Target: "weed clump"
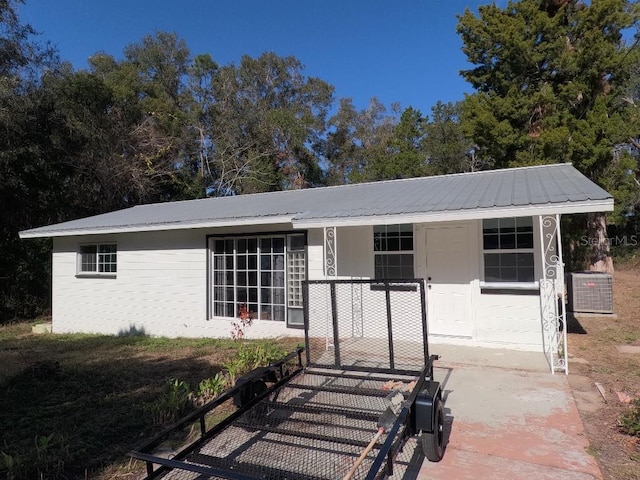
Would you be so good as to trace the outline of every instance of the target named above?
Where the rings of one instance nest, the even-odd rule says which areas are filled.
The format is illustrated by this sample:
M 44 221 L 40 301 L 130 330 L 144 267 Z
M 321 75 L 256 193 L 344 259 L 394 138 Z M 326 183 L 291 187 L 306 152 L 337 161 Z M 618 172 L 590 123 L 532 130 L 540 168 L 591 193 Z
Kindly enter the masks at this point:
M 238 378 L 256 368 L 262 366 L 266 366 L 282 357 L 287 353 L 280 346 L 267 342 L 249 343 L 242 344 L 233 358 L 223 364 L 224 369 L 211 377 L 202 380 L 193 391 L 188 382 L 173 378 L 169 380 L 163 393 L 152 402 L 145 406 L 145 410 L 151 415 L 154 425 L 165 425 L 176 421 L 196 407 L 203 405 L 234 385 Z
M 631 402 L 629 411 L 624 414 L 620 417 L 619 425 L 622 432 L 628 435 L 640 437 L 640 398 L 636 398 Z

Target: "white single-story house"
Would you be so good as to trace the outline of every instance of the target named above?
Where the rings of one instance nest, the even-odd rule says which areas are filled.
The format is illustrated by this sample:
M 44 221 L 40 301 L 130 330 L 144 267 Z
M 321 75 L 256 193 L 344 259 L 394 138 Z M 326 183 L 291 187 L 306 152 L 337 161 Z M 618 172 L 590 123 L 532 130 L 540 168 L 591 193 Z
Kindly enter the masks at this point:
M 229 337 L 232 321 L 245 309 L 256 319 L 245 334 L 252 336 L 301 335 L 302 315 L 301 280 L 340 279 L 424 278 L 427 283 L 427 318 L 431 342 L 544 351 L 547 324 L 542 281 L 561 281 L 562 258 L 558 240 L 560 214 L 612 211 L 613 197 L 568 164 L 549 165 L 278 192 L 145 205 L 20 232 L 21 238 L 53 237 L 52 306 L 53 332 L 90 332 L 120 334 L 136 331 L 171 337 Z

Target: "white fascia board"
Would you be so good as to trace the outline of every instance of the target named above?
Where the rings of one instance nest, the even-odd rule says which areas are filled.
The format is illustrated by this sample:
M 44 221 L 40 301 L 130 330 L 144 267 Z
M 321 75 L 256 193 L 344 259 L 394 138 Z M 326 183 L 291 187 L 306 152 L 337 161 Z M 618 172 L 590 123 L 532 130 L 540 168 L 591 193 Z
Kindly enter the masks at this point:
M 292 216 L 276 216 L 272 217 L 266 216 L 264 217 L 250 217 L 239 219 L 224 219 L 216 221 L 190 222 L 179 222 L 168 224 L 158 224 L 119 226 L 99 228 L 82 228 L 59 230 L 54 229 L 37 231 L 28 230 L 19 232 L 20 239 L 59 237 L 92 235 L 160 231 L 213 228 L 256 225 L 292 223 Z
M 331 226 L 348 226 L 377 225 L 407 223 L 428 223 L 473 220 L 492 218 L 501 218 L 543 215 L 569 214 L 613 211 L 614 207 L 613 199 L 606 200 L 532 206 L 473 209 L 453 211 L 428 213 L 421 213 L 343 217 L 336 217 L 293 220 L 293 227 L 297 229 L 312 228 L 321 228 Z

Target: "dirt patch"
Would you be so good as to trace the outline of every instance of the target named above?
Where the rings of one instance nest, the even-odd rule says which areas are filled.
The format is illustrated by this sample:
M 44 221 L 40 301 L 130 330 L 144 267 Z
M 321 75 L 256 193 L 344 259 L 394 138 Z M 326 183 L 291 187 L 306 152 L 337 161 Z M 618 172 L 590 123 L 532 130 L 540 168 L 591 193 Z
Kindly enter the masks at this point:
M 615 317 L 580 317 L 569 323 L 570 374 L 569 379 L 590 445 L 589 450 L 599 461 L 605 480 L 640 480 L 640 438 L 621 434 L 618 425 L 619 417 L 629 408 L 628 404 L 621 402 L 620 397 L 640 398 L 640 353 L 633 353 L 633 349 L 625 348 L 640 345 L 640 268 L 617 270 L 614 276 L 614 303 Z M 601 384 L 604 397 L 598 390 L 596 383 Z

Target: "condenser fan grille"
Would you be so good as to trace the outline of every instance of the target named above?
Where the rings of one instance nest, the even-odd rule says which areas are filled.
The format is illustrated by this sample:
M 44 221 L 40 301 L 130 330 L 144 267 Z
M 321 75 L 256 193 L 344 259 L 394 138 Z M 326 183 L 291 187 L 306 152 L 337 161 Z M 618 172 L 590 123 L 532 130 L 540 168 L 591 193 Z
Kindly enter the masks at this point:
M 613 305 L 612 276 L 608 274 L 599 272 L 572 272 L 569 277 L 568 291 L 569 297 L 569 311 L 577 313 L 600 313 L 613 314 Z

